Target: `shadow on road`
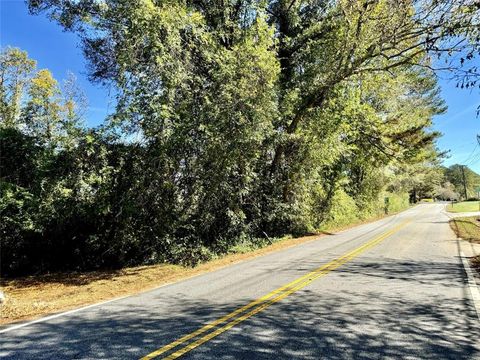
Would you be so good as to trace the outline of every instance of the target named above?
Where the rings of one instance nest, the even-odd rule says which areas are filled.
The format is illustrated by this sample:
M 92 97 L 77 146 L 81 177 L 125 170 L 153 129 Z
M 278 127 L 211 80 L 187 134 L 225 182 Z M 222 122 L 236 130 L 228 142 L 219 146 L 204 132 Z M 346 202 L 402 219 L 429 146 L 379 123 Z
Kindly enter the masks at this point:
M 338 292 L 330 287 L 324 291 L 322 286 L 309 287 L 272 306 L 189 353 L 187 358 L 254 359 L 288 359 L 297 358 L 320 359 L 402 359 L 406 358 L 437 359 L 480 359 L 477 345 L 480 327 L 472 308 L 468 302 L 457 301 L 444 295 L 444 290 L 464 281 L 464 275 L 460 266 L 454 263 L 411 262 L 384 259 L 375 263 L 366 261 L 350 263 L 335 271 L 335 281 L 357 281 L 380 281 L 396 280 L 394 284 L 402 284 L 405 296 L 399 296 L 399 292 L 367 291 L 358 286 L 353 290 Z M 7 358 L 29 359 L 138 358 L 253 300 L 247 299 L 233 303 L 189 300 L 183 296 L 167 296 L 160 292 L 147 298 L 134 297 L 100 308 L 57 319 L 48 323 L 41 323 L 7 334 L 0 339 L 0 354 Z M 434 284 L 438 292 L 417 298 L 408 293 L 408 288 L 420 285 Z M 460 286 L 456 286 L 459 292 L 466 291 Z M 309 266 L 302 263 L 302 269 Z

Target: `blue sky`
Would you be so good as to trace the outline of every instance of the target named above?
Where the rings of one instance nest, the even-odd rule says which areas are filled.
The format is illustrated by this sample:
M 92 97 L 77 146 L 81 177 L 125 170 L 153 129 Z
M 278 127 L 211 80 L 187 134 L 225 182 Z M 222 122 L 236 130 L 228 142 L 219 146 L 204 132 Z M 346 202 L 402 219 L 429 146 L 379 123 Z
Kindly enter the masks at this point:
M 71 71 L 78 77 L 79 83 L 86 93 L 89 100 L 89 110 L 87 116 L 87 125 L 94 126 L 100 124 L 108 113 L 113 112 L 114 102 L 109 89 L 91 83 L 87 80 L 85 62 L 79 44 L 78 38 L 74 34 L 63 32 L 58 25 L 50 21 L 44 16 L 33 16 L 28 14 L 26 5 L 23 0 L 0 0 L 0 45 L 18 47 L 28 52 L 30 57 L 36 60 L 39 68 L 48 68 L 58 80 L 65 78 L 67 71 Z M 476 147 L 476 135 L 480 133 L 480 119 L 476 115 L 477 107 L 480 103 L 479 90 L 463 90 L 456 88 L 455 83 L 446 79 L 440 79 L 442 94 L 449 108 L 447 113 L 435 118 L 434 127 L 445 135 L 438 142 L 440 150 L 450 150 L 450 157 L 444 161 L 445 165 L 457 163 L 465 163 L 480 174 L 480 146 Z

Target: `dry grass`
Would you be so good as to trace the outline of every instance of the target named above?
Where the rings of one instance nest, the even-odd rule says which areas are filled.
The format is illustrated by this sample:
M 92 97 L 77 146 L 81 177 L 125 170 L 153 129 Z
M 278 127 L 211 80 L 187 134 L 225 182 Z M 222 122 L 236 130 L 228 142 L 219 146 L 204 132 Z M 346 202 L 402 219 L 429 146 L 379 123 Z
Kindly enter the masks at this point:
M 318 239 L 320 235 L 314 235 L 293 239 L 285 239 L 263 248 L 247 253 L 227 255 L 219 259 L 210 261 L 193 268 L 165 264 L 127 268 L 116 271 L 101 271 L 78 273 L 64 273 L 35 276 L 0 281 L 6 296 L 7 300 L 1 307 L 1 313 L 0 324 L 6 324 L 22 320 L 31 319 L 56 312 L 63 311 L 114 298 L 149 290 L 162 285 L 218 269 L 231 264 L 268 253 Z
M 467 217 L 455 218 L 450 221 L 450 225 L 457 236 L 465 240 L 476 243 L 480 243 L 480 217 L 476 216 L 471 217 Z M 475 269 L 480 273 L 480 256 L 476 256 L 471 259 L 471 266 Z
M 473 242 L 480 243 L 480 217 L 476 216 L 471 217 L 465 217 L 453 218 L 450 222 L 451 227 L 457 236 L 465 240 Z

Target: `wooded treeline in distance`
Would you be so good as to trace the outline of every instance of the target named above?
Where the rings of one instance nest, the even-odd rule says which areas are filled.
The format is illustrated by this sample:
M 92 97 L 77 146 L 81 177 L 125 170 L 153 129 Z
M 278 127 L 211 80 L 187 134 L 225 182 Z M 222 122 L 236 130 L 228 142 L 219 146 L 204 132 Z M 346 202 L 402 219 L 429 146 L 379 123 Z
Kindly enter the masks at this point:
M 1 275 L 10 276 L 60 270 L 81 270 L 166 262 L 193 264 L 227 252 L 239 244 L 259 245 L 286 234 L 301 234 L 368 218 L 384 212 L 384 197 L 389 197 L 390 211 L 399 210 L 422 196 L 432 196 L 445 183 L 434 140 L 440 135 L 431 129 L 432 117 L 445 111 L 434 72 L 438 65 L 455 71 L 462 86 L 476 86 L 476 78 L 467 63 L 478 53 L 478 6 L 475 1 L 388 1 L 384 0 L 294 1 L 256 1 L 234 0 L 229 2 L 130 0 L 81 1 L 29 0 L 30 12 L 45 15 L 81 37 L 91 79 L 115 88 L 117 109 L 100 127 L 93 129 L 82 125 L 84 98 L 71 75 L 61 87 L 48 70 L 38 70 L 26 53 L 14 48 L 3 48 L 0 66 L 1 165 L 0 232 L 2 238 Z

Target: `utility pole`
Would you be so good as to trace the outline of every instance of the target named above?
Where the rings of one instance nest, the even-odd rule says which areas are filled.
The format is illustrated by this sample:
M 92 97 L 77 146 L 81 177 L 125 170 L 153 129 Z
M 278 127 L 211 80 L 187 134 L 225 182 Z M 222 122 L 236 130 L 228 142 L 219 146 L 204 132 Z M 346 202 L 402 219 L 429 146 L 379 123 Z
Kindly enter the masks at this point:
M 467 200 L 467 194 L 466 181 L 464 169 L 465 166 L 463 165 L 461 165 L 463 181 L 464 191 L 465 200 Z

